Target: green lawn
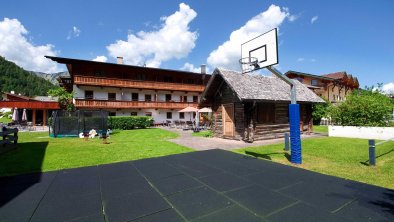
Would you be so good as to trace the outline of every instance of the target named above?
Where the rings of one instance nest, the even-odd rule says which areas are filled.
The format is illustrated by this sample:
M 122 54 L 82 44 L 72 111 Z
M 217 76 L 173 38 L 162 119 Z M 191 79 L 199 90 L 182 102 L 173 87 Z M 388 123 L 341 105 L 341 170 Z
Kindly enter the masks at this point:
M 328 126 L 320 125 L 313 125 L 313 132 L 322 133 L 328 133 Z
M 203 130 L 198 132 L 194 132 L 193 131 L 192 136 L 201 137 L 212 137 L 213 135 L 211 131 L 209 130 Z
M 302 142 L 303 163 L 299 167 L 325 174 L 336 176 L 344 178 L 394 189 L 394 142 L 388 142 L 376 147 L 377 165 L 374 167 L 368 166 L 368 140 L 360 139 L 339 138 L 331 137 L 324 138 L 316 138 L 304 139 Z M 245 152 L 261 158 L 269 159 L 273 161 L 288 165 L 292 165 L 286 157 L 283 144 L 275 144 L 266 146 L 245 148 L 234 151 L 245 155 Z
M 109 144 L 102 144 L 102 141 L 98 138 L 85 141 L 79 138 L 49 138 L 47 133 L 19 133 L 19 146 L 17 150 L 11 151 L 4 154 L 0 155 L 0 176 L 20 174 L 30 172 L 41 172 L 62 169 L 96 165 L 124 161 L 155 157 L 187 152 L 191 152 L 193 150 L 165 140 L 177 137 L 178 134 L 159 129 L 138 129 L 140 130 L 120 131 L 115 131 L 108 140 Z

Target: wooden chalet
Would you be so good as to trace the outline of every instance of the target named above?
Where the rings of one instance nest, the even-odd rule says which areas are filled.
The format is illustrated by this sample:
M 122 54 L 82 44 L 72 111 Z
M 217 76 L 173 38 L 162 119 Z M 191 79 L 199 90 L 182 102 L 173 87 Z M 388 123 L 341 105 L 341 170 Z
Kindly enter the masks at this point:
M 290 86 L 282 80 L 276 77 L 259 76 L 250 75 L 222 69 L 215 69 L 209 82 L 205 90 L 202 95 L 200 106 L 208 106 L 212 107 L 213 113 L 213 123 L 212 130 L 215 136 L 225 138 L 249 141 L 268 139 L 283 137 L 285 132 L 290 132 L 289 125 L 288 106 L 290 103 Z M 294 81 L 296 85 L 296 93 L 297 101 L 300 105 L 300 125 L 301 131 L 312 131 L 312 104 L 325 102 L 305 86 L 297 81 Z
M 357 77 L 351 75 L 344 72 L 339 72 L 322 75 L 317 75 L 306 73 L 299 72 L 295 71 L 289 71 L 284 74 L 291 79 L 295 79 L 302 83 L 310 89 L 314 91 L 317 95 L 326 99 L 332 103 L 336 103 L 341 102 L 345 100 L 347 95 L 351 93 L 352 90 L 359 88 L 359 83 Z
M 154 118 L 155 124 L 159 124 L 171 121 L 185 121 L 193 118 L 190 113 L 179 113 L 178 111 L 189 106 L 197 108 L 201 93 L 202 93 L 211 75 L 205 73 L 205 66 L 202 66 L 202 72 L 200 73 L 136 66 L 123 64 L 123 58 L 118 57 L 118 63 L 108 63 L 76 59 L 46 56 L 48 58 L 61 64 L 65 64 L 71 77 L 62 77 L 58 78 L 59 84 L 69 92 L 74 91 L 75 95 L 74 102 L 76 109 L 100 109 L 108 111 L 111 116 L 150 116 Z

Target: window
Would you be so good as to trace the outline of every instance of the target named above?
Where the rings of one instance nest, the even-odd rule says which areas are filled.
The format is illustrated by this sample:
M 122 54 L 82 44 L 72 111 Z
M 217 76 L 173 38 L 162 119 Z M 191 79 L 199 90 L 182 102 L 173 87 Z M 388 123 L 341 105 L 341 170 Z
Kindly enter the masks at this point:
M 104 76 L 103 72 L 99 70 L 95 70 L 94 72 L 94 76 L 99 77 L 103 77 Z
M 131 114 L 129 115 L 133 116 L 137 116 L 137 112 L 131 112 Z
M 139 97 L 138 93 L 132 93 L 132 101 L 138 101 L 139 100 L 138 97 Z
M 295 79 L 302 83 L 303 82 L 303 78 L 299 77 L 298 77 Z
M 193 96 L 193 101 L 194 103 L 198 102 L 198 96 Z
M 166 102 L 171 101 L 172 97 L 171 99 L 171 94 L 166 94 L 165 97 L 165 101 L 168 101 Z
M 181 102 L 187 102 L 188 98 L 187 100 L 187 96 L 181 96 Z
M 147 112 L 146 111 L 145 116 L 147 116 L 151 117 L 152 116 L 152 112 Z
M 164 76 L 164 82 L 173 82 L 173 77 L 171 76 Z
M 189 84 L 194 84 L 195 83 L 194 79 L 188 79 L 187 82 Z
M 152 101 L 152 96 L 149 94 L 145 94 L 145 101 Z
M 136 79 L 139 80 L 145 80 L 146 79 L 145 74 L 140 73 L 136 75 Z
M 168 112 L 166 113 L 167 115 L 167 119 L 172 119 L 172 112 Z
M 112 116 L 116 116 L 116 112 L 109 112 L 109 114 L 107 115 Z
M 117 100 L 116 99 L 116 93 L 108 93 L 108 100 L 113 101 Z
M 85 99 L 93 99 L 93 91 L 85 91 Z
M 318 84 L 318 80 L 314 79 L 311 80 L 311 85 L 313 86 L 317 86 Z
M 180 112 L 179 115 L 179 119 L 184 119 L 185 117 L 184 113 L 185 114 L 186 113 Z

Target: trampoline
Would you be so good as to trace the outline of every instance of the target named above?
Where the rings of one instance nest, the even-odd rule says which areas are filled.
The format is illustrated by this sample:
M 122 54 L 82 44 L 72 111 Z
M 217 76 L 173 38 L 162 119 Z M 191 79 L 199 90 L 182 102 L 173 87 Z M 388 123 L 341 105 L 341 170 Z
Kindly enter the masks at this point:
M 80 110 L 74 111 L 58 110 L 52 112 L 52 115 L 49 119 L 49 136 L 55 138 L 74 137 L 78 137 L 80 133 L 87 133 L 93 129 L 99 134 L 106 133 L 107 129 L 108 117 L 108 112 L 100 110 Z

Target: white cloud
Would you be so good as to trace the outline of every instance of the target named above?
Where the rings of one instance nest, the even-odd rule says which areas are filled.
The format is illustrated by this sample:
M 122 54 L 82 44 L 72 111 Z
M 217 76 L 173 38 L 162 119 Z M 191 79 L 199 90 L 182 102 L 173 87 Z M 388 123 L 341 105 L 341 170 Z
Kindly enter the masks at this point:
M 318 20 L 318 16 L 313 16 L 311 19 L 311 24 L 312 24 Z
M 179 6 L 179 10 L 167 17 L 159 18 L 163 23 L 159 29 L 150 32 L 140 31 L 137 34 L 129 33 L 126 41 L 122 40 L 118 40 L 114 43 L 107 46 L 107 50 L 112 57 L 123 56 L 126 64 L 139 65 L 145 64 L 150 67 L 159 67 L 162 62 L 167 61 L 174 58 L 179 59 L 187 56 L 195 46 L 195 42 L 198 36 L 197 32 L 191 32 L 189 29 L 189 24 L 197 15 L 197 13 L 187 5 L 182 2 Z
M 108 60 L 106 56 L 97 56 L 96 58 L 91 61 L 103 62 L 107 62 L 107 60 Z
M 234 31 L 230 35 L 229 39 L 222 44 L 216 49 L 211 52 L 206 62 L 213 67 L 223 67 L 225 68 L 239 70 L 240 68 L 238 61 L 240 57 L 240 50 L 241 44 L 250 39 L 268 31 L 272 29 L 280 26 L 286 18 L 289 18 L 290 14 L 287 8 L 281 8 L 275 5 L 271 5 L 267 10 L 255 16 L 248 21 L 247 21 L 245 25 Z
M 71 39 L 72 37 L 77 38 L 75 37 L 79 37 L 79 36 L 81 32 L 81 31 L 78 27 L 74 26 L 73 26 L 72 30 L 69 31 L 67 38 L 67 40 Z
M 44 57 L 46 55 L 52 56 L 56 56 L 57 52 L 54 50 L 54 46 L 50 44 L 35 46 L 29 39 L 28 32 L 22 24 L 16 19 L 12 19 L 4 18 L 4 20 L 0 22 L 0 55 L 4 57 L 8 60 L 13 62 L 27 70 L 37 71 L 49 73 L 57 72 L 61 70 L 56 63 Z
M 394 94 L 394 82 L 389 82 L 391 83 L 384 84 L 382 88 L 383 92 L 387 94 Z
M 301 57 L 299 58 L 297 58 L 297 62 L 313 62 L 311 63 L 318 61 L 314 58 L 311 58 L 309 59 Z
M 196 67 L 192 64 L 187 62 L 183 65 L 184 66 L 179 69 L 183 70 L 197 73 L 201 73 L 201 67 Z M 209 67 L 206 67 L 206 73 L 210 73 L 210 71 Z

